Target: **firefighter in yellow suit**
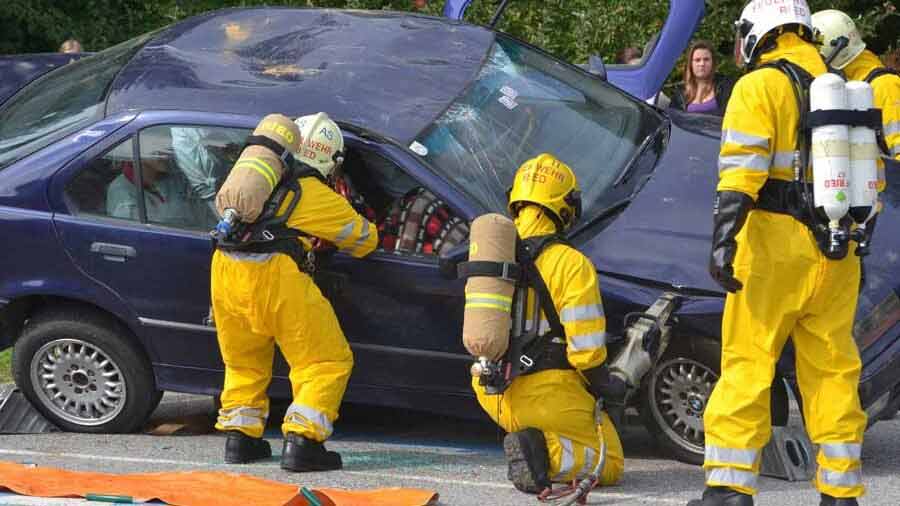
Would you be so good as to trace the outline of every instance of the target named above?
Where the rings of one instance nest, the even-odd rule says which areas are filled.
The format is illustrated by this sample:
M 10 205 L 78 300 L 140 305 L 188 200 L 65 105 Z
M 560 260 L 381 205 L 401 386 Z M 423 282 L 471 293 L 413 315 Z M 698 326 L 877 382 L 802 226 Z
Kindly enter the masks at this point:
M 775 366 L 789 335 L 796 348 L 796 367 L 807 431 L 819 448 L 816 486 L 821 494 L 821 506 L 854 505 L 864 491 L 861 475 L 860 451 L 867 420 L 857 393 L 862 362 L 851 334 L 860 280 L 860 263 L 853 250 L 840 261 L 824 257 L 810 228 L 790 214 L 789 182 L 793 179 L 792 156 L 796 146 L 799 109 L 789 76 L 777 68 L 757 68 L 737 81 L 724 115 L 710 270 L 713 277 L 727 292 L 722 328 L 722 373 L 704 413 L 706 489 L 701 500 L 690 501 L 689 506 L 752 506 L 763 448 L 771 436 L 770 392 Z M 812 40 L 809 8 L 804 0 L 753 0 L 744 8 L 737 26 L 736 54 L 752 68 L 784 58 L 815 78 L 827 69 Z
M 472 385 L 482 408 L 508 433 L 504 440 L 504 448 L 509 466 L 509 478 L 520 491 L 539 494 L 553 482 L 568 482 L 586 477 L 593 471 L 600 458 L 600 441 L 606 441 L 607 455 L 600 481 L 600 485 L 613 485 L 621 478 L 624 466 L 623 450 L 615 428 L 608 415 L 603 412 L 600 426 L 595 421 L 595 397 L 617 387 L 624 391 L 624 384 L 613 385 L 604 364 L 606 357 L 606 324 L 595 266 L 582 253 L 565 244 L 557 243 L 548 246 L 535 260 L 535 265 L 546 285 L 565 332 L 564 350 L 570 367 L 563 369 L 553 368 L 516 377 L 503 395 L 487 395 L 476 377 Z M 575 175 L 569 167 L 548 153 L 523 163 L 516 173 L 509 200 L 509 208 L 520 238 L 524 239 L 561 233 L 570 228 L 580 212 L 580 196 Z M 535 297 L 534 289 L 529 289 L 529 299 Z M 545 315 L 541 327 L 547 327 Z
M 226 462 L 239 463 L 271 457 L 269 445 L 262 437 L 269 411 L 269 400 L 265 392 L 271 380 L 274 348 L 277 344 L 290 367 L 293 401 L 286 413 L 282 427 L 285 438 L 281 467 L 291 471 L 314 471 L 342 468 L 341 455 L 324 449 L 323 443 L 330 435 L 353 365 L 353 356 L 332 307 L 307 272 L 302 272 L 292 257 L 281 253 L 217 252 L 213 256 L 211 279 L 213 313 L 226 372 L 216 429 L 229 432 L 226 444 Z M 287 227 L 331 242 L 354 257 L 362 257 L 374 250 L 378 243 L 377 228 L 354 211 L 350 204 L 317 177 L 300 177 L 301 199 L 287 221 Z M 337 156 L 343 152 L 343 138 L 338 126 L 323 113 L 298 118 L 303 145 L 297 158 L 326 177 L 334 170 Z M 277 214 L 283 215 L 292 198 L 289 192 Z
M 813 25 L 822 37 L 820 52 L 833 67 L 843 71 L 848 80 L 869 81 L 873 89 L 874 99 L 874 107 L 882 110 L 883 131 L 889 155 L 900 162 L 900 75 L 882 71 L 887 69 L 877 55 L 867 49 L 852 18 L 843 12 L 836 10 L 822 10 L 812 15 Z M 883 191 L 885 186 L 884 164 L 879 161 L 879 191 Z M 841 38 L 845 40 L 846 47 L 842 45 Z

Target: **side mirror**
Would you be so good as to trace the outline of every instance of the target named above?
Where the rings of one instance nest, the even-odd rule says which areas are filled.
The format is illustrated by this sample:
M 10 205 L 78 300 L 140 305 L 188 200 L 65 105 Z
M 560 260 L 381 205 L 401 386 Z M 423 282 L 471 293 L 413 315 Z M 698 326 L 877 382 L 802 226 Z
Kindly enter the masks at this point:
M 439 271 L 442 277 L 449 280 L 454 280 L 458 279 L 457 268 L 459 264 L 468 260 L 469 242 L 466 241 L 453 247 L 444 254 L 439 257 Z
M 588 72 L 598 76 L 602 81 L 607 81 L 607 71 L 601 57 L 598 55 L 591 55 L 588 62 L 587 67 Z

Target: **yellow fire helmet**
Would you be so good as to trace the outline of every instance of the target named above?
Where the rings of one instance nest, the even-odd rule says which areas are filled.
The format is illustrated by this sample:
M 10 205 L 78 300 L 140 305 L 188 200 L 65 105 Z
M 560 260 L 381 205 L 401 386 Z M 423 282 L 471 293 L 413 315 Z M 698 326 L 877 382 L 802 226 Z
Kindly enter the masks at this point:
M 302 144 L 299 150 L 297 159 L 319 171 L 327 179 L 344 160 L 344 142 L 342 132 L 336 123 L 324 112 L 299 117 L 294 121 L 299 128 L 302 139 Z
M 515 175 L 512 186 L 509 191 L 509 201 L 508 208 L 511 215 L 516 217 L 520 208 L 529 203 L 538 205 L 549 211 L 551 219 L 555 222 L 559 231 L 568 229 L 577 221 L 581 213 L 581 195 L 575 174 L 570 167 L 549 153 L 543 153 L 522 164 Z

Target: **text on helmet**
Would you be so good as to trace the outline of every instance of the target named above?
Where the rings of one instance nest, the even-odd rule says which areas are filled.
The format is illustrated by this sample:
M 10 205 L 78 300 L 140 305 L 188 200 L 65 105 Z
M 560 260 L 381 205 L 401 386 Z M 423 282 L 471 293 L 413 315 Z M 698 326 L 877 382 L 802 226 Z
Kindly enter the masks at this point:
M 294 141 L 294 136 L 290 129 L 274 121 L 265 121 L 259 126 L 263 131 L 270 132 L 280 137 L 286 141 L 286 144 L 292 144 Z
M 810 16 L 807 7 L 793 0 L 755 0 L 751 5 L 751 12 L 756 13 L 761 10 L 777 7 L 779 14 L 788 15 L 793 11 L 794 16 L 803 17 Z

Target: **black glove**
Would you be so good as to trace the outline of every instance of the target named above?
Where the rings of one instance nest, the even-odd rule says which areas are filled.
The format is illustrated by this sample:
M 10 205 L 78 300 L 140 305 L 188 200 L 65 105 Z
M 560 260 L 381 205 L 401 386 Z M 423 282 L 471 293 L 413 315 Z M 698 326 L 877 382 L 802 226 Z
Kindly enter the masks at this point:
M 732 264 L 737 250 L 736 236 L 745 224 L 747 216 L 754 205 L 752 198 L 744 193 L 733 191 L 718 191 L 714 215 L 714 226 L 709 271 L 714 280 L 724 289 L 729 292 L 736 292 L 743 287 L 742 283 L 734 277 Z
M 855 254 L 860 257 L 866 257 L 870 252 L 871 241 L 877 220 L 877 215 L 874 215 L 866 224 L 866 226 L 861 238 L 859 239 Z
M 591 369 L 583 370 L 582 373 L 588 382 L 588 390 L 597 400 L 602 400 L 605 408 L 614 425 L 620 427 L 624 419 L 625 406 L 628 389 L 627 385 L 623 379 L 619 376 L 610 374 L 609 369 L 606 364 Z

